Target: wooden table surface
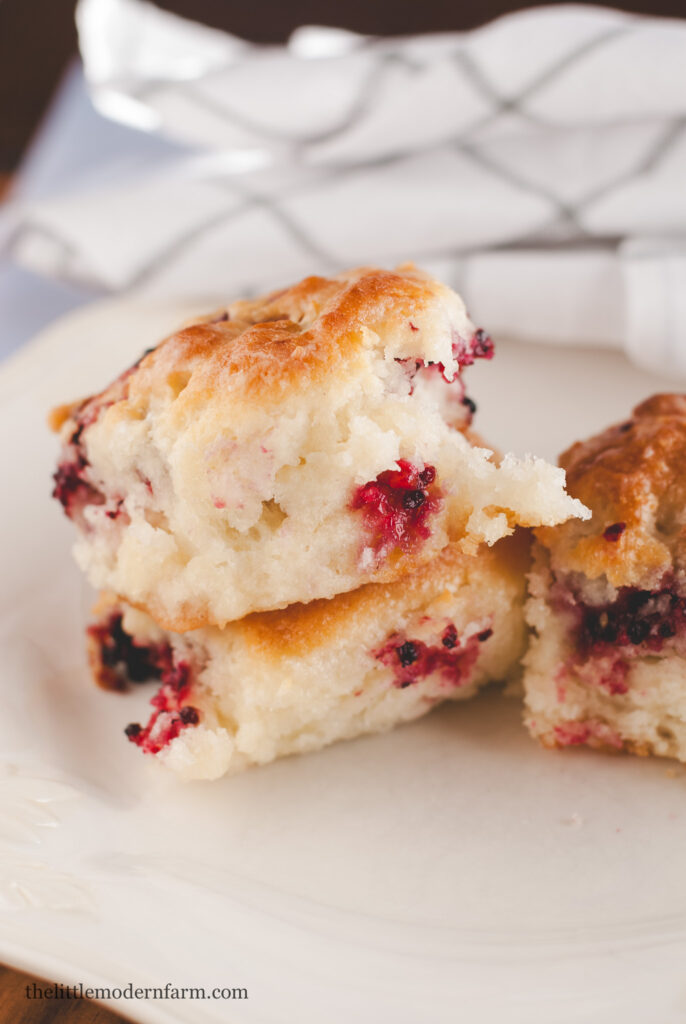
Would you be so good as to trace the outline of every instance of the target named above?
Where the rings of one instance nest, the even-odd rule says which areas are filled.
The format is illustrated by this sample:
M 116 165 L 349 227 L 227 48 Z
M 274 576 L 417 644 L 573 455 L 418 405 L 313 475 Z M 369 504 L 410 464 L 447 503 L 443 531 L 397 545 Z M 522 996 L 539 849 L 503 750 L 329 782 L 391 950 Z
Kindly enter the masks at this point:
M 50 999 L 38 1000 L 27 997 L 27 985 L 31 992 L 33 981 L 42 987 L 52 983 L 16 971 L 0 964 L 0 1024 L 122 1024 L 122 1018 L 94 1002 L 85 999 L 54 1001 Z
M 262 0 L 258 3 L 241 4 L 234 0 L 156 0 L 157 5 L 175 13 L 262 43 L 283 41 L 298 24 L 335 25 L 374 35 L 469 29 L 511 10 L 541 4 L 547 0 L 425 0 L 420 3 L 397 3 L 392 0 L 348 0 L 344 5 L 332 0 Z M 0 0 L 0 172 L 10 171 L 15 167 L 35 130 L 64 69 L 76 53 L 77 41 L 74 19 L 75 0 Z M 594 3 L 636 12 L 684 17 L 684 0 L 589 0 Z

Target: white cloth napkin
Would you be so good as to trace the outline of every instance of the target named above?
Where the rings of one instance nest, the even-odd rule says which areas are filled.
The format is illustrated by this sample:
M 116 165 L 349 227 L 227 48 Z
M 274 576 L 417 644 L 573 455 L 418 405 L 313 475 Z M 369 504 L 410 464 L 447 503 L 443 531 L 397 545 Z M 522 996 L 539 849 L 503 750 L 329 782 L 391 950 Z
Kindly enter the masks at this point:
M 641 365 L 686 374 L 686 24 L 571 4 L 519 12 L 470 33 L 378 40 L 332 29 L 302 28 L 283 47 L 260 47 L 191 23 L 137 0 L 80 0 L 77 16 L 85 71 L 99 110 L 145 130 L 162 132 L 189 144 L 189 156 L 144 179 L 14 208 L 4 239 L 18 261 L 41 270 L 115 290 L 134 289 L 142 296 L 230 297 L 276 286 L 307 273 L 326 272 L 358 263 L 416 261 L 462 290 L 474 318 L 496 335 L 556 343 L 623 347 Z

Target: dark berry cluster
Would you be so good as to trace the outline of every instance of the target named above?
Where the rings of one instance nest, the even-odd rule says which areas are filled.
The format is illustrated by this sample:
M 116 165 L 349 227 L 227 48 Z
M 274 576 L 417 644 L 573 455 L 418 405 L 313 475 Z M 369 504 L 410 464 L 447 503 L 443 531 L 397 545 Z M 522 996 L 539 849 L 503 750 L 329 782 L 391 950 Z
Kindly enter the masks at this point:
M 125 732 L 128 738 L 147 753 L 157 753 L 179 734 L 183 728 L 197 724 L 200 719 L 198 710 L 187 703 L 191 689 L 191 666 L 186 659 L 177 659 L 169 643 L 140 644 L 123 629 L 121 614 L 115 613 L 104 622 L 92 625 L 87 632 L 92 643 L 91 654 L 94 672 L 99 683 L 109 688 L 121 690 L 130 682 L 137 683 L 157 679 L 161 684 L 151 701 L 153 711 L 147 724 L 132 723 L 126 727 Z
M 651 591 L 627 587 L 621 588 L 615 601 L 601 606 L 580 605 L 581 615 L 578 630 L 577 646 L 585 653 L 599 653 L 599 649 L 604 645 L 637 647 L 642 646 L 650 653 L 659 653 L 666 642 L 686 629 L 686 600 L 670 589 Z
M 455 626 L 451 623 L 442 632 L 439 644 L 429 644 L 419 639 L 405 639 L 394 633 L 385 645 L 375 653 L 375 658 L 393 670 L 395 686 L 403 689 L 434 674 L 439 674 L 451 686 L 460 686 L 469 681 L 471 671 L 478 656 L 479 644 L 486 641 L 492 634 L 492 629 L 486 629 L 462 642 Z
M 409 461 L 402 459 L 397 462 L 398 470 L 388 470 L 358 489 L 351 504 L 353 509 L 362 511 L 372 546 L 379 558 L 383 558 L 396 548 L 407 550 L 419 539 L 427 539 L 431 532 L 427 524 L 428 518 L 440 508 L 442 497 L 435 486 L 436 470 L 432 465 L 420 470 Z

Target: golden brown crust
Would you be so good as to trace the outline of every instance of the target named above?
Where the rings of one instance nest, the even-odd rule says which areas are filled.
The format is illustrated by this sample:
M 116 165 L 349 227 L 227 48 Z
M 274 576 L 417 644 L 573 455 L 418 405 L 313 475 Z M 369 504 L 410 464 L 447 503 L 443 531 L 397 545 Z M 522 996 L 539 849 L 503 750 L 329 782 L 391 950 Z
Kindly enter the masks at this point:
M 199 318 L 162 342 L 91 402 L 110 410 L 112 403 L 127 398 L 125 415 L 134 415 L 146 406 L 151 396 L 174 392 L 176 416 L 182 417 L 206 402 L 210 395 L 231 395 L 231 403 L 258 401 L 262 406 L 281 401 L 285 391 L 315 383 L 325 376 L 354 371 L 356 355 L 362 351 L 366 329 L 382 334 L 386 329 L 404 327 L 409 334 L 425 314 L 435 311 L 441 296 L 453 293 L 410 265 L 391 271 L 363 267 L 332 278 L 311 276 L 289 288 L 249 301 L 238 301 L 209 317 Z M 52 415 L 58 430 L 68 417 L 63 406 Z
M 60 431 L 63 425 L 72 417 L 75 412 L 83 403 L 82 401 L 77 401 L 64 404 L 53 408 L 48 414 L 47 420 L 49 429 L 56 433 Z
M 560 456 L 560 464 L 567 472 L 567 491 L 592 509 L 593 517 L 587 524 L 571 521 L 560 526 L 540 528 L 535 532 L 538 538 L 551 552 L 553 566 L 559 570 L 583 572 L 589 579 L 606 575 L 612 585 L 653 586 L 666 571 L 686 569 L 686 394 L 658 394 L 637 406 L 630 420 L 614 425 L 589 440 L 574 444 Z
M 631 754 L 635 756 L 648 757 L 656 754 L 654 747 L 648 743 L 623 739 L 621 747 L 595 739 L 589 743 L 571 745 L 559 742 L 553 736 L 546 734 L 537 737 L 541 746 L 549 750 L 562 750 L 577 749 L 581 747 L 590 748 L 606 754 L 617 755 Z
M 337 632 L 345 636 L 355 619 L 374 620 L 390 610 L 417 609 L 425 605 L 438 606 L 442 599 L 450 600 L 454 591 L 470 581 L 483 588 L 485 577 L 492 573 L 494 582 L 502 579 L 521 591 L 521 601 L 525 596 L 525 577 L 531 566 L 532 531 L 519 527 L 514 534 L 499 541 L 491 547 L 483 545 L 476 555 L 465 555 L 457 545 L 448 545 L 438 557 L 399 580 L 389 583 L 371 583 L 329 599 L 319 599 L 306 604 L 294 604 L 284 609 L 250 614 L 238 622 L 228 624 L 225 629 L 241 636 L 250 649 L 271 660 L 279 660 L 286 656 L 299 657 L 335 639 Z M 93 622 L 101 622 L 123 607 L 136 608 L 148 617 L 153 628 L 175 632 L 151 615 L 150 610 L 141 608 L 110 593 L 102 592 L 93 609 Z M 97 647 L 91 647 L 91 667 L 95 675 L 100 652 Z
M 531 536 L 528 530 L 522 529 L 489 548 L 483 545 L 476 556 L 465 555 L 457 545 L 450 545 L 435 559 L 399 581 L 388 583 L 372 583 L 329 600 L 319 600 L 306 604 L 295 604 L 283 610 L 251 614 L 239 625 L 250 646 L 268 657 L 299 656 L 335 637 L 337 631 L 348 629 L 351 619 L 358 617 L 377 618 L 380 609 L 386 609 L 394 603 L 417 608 L 425 602 L 440 600 L 441 587 L 445 588 L 448 597 L 450 585 L 458 586 L 472 574 L 498 573 L 522 581 L 530 565 Z
M 435 563 L 422 559 L 421 552 L 412 549 L 408 551 L 395 550 L 388 558 L 385 566 L 375 574 L 375 583 L 365 584 L 356 590 L 340 594 L 333 598 L 323 598 L 304 604 L 296 603 L 285 608 L 262 613 L 254 613 L 243 619 L 243 623 L 250 623 L 254 616 L 273 616 L 280 626 L 282 616 L 285 622 L 294 609 L 322 609 L 333 601 L 341 602 L 341 609 L 345 600 L 372 587 L 391 587 L 401 579 L 404 583 Z M 183 606 L 172 617 L 162 602 L 156 602 L 153 597 L 144 602 L 137 602 L 121 598 L 130 606 L 150 616 L 160 628 L 171 632 L 182 633 L 214 625 L 209 608 Z M 457 549 L 468 558 L 473 558 L 479 548 L 476 542 L 471 545 L 462 542 L 448 545 L 447 550 Z M 323 614 L 323 620 L 328 621 L 328 616 Z
M 421 566 L 401 579 L 385 583 L 371 583 L 329 599 L 319 599 L 306 604 L 296 603 L 284 609 L 252 614 L 226 628 L 240 631 L 250 646 L 273 658 L 282 657 L 286 654 L 299 656 L 334 636 L 337 630 L 345 631 L 354 617 L 375 617 L 381 609 L 394 604 L 417 607 L 424 601 L 436 600 L 441 588 L 445 588 L 447 597 L 450 586 L 458 586 L 472 574 L 496 573 L 512 581 L 523 581 L 531 565 L 531 530 L 519 527 L 514 534 L 499 541 L 492 547 L 482 545 L 476 555 L 466 554 L 455 544 L 450 545 L 434 560 Z M 93 611 L 94 620 L 100 620 L 123 605 L 136 608 L 150 617 L 157 627 L 173 632 L 183 632 L 169 627 L 147 608 L 140 607 L 108 593 L 101 593 Z M 190 628 L 208 627 L 204 621 Z

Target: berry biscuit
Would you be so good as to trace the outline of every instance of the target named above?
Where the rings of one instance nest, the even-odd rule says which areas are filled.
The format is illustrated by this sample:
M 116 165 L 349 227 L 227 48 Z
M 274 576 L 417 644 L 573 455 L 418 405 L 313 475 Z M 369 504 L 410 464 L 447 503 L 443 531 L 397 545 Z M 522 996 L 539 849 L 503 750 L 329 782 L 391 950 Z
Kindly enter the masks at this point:
M 421 716 L 446 699 L 465 699 L 490 680 L 504 680 L 516 669 L 526 644 L 524 609 L 530 542 L 527 530 L 515 535 L 467 556 L 455 544 L 399 582 L 370 584 L 335 598 L 253 615 L 222 628 L 206 627 L 180 634 L 162 630 L 145 614 L 109 596 L 101 598 L 88 633 L 91 667 L 97 683 L 111 689 L 127 689 L 129 684 L 158 679 L 148 720 L 127 726 L 128 740 L 183 778 L 213 778 L 285 755 L 315 750 L 338 740 L 383 730 Z
M 570 448 L 561 458 L 571 492 L 593 510 L 591 521 L 538 530 L 527 615 L 535 635 L 526 658 L 525 684 L 528 728 L 548 746 L 581 745 L 686 759 L 686 395 L 657 395 L 637 407 L 630 419 Z
M 471 325 L 459 296 L 412 267 L 391 272 L 364 268 L 331 278 L 311 277 L 288 289 L 251 301 L 240 301 L 181 330 L 145 355 L 100 394 L 52 415 L 64 445 L 53 491 L 79 531 L 75 557 L 93 584 L 149 614 L 163 628 L 178 633 L 206 626 L 223 626 L 250 613 L 334 596 L 373 581 L 389 583 L 431 560 L 449 543 L 459 543 L 467 553 L 511 533 L 515 525 L 555 524 L 586 511 L 564 493 L 564 472 L 538 459 L 507 456 L 497 464 L 488 450 L 472 446 L 462 433 L 471 413 L 460 376 L 464 366 L 493 354 L 490 339 Z

